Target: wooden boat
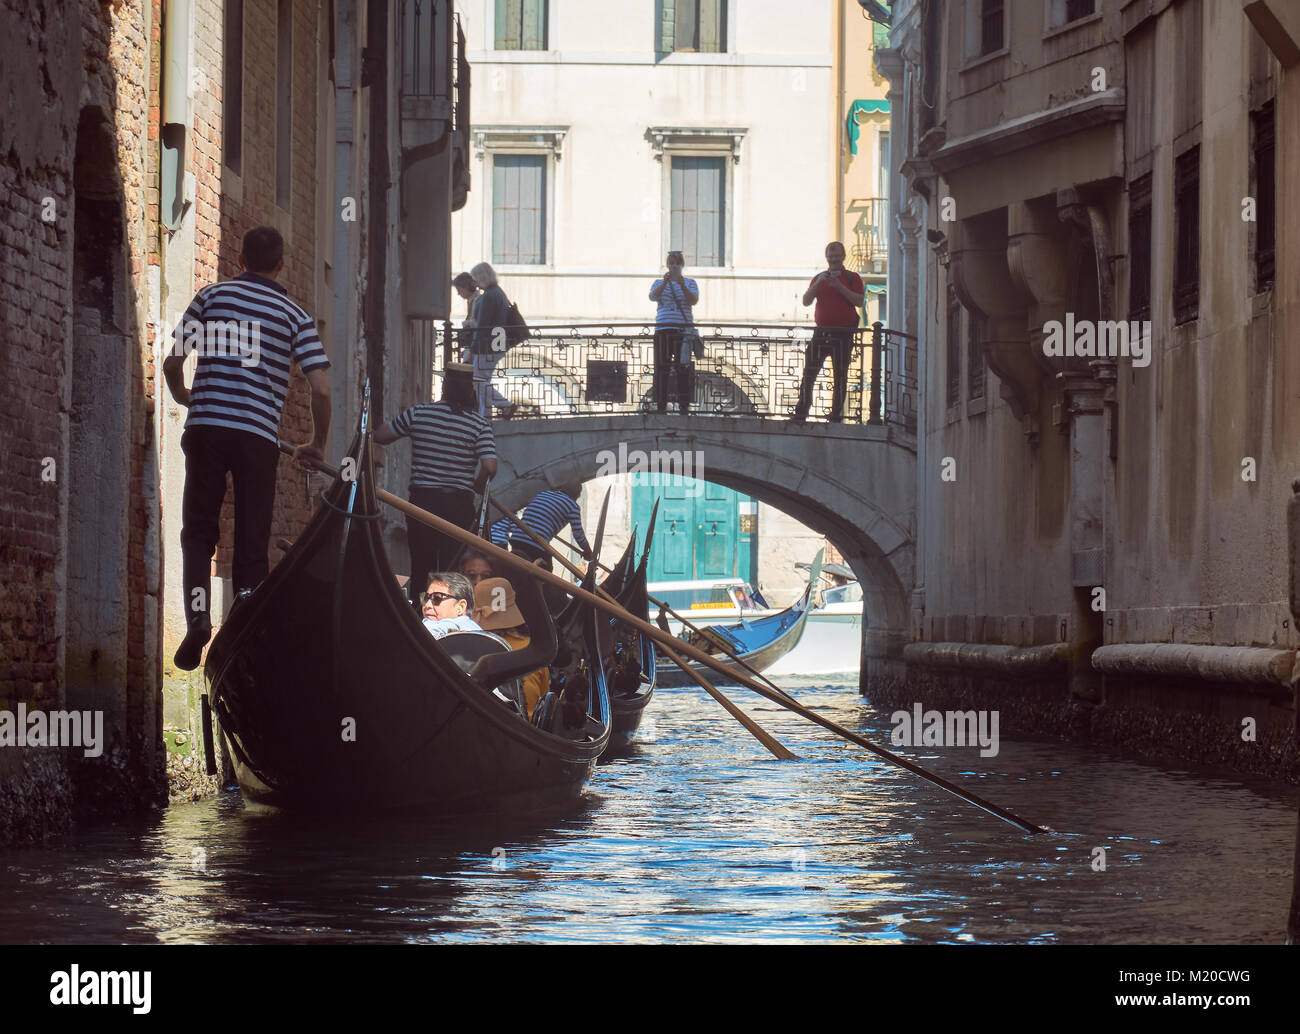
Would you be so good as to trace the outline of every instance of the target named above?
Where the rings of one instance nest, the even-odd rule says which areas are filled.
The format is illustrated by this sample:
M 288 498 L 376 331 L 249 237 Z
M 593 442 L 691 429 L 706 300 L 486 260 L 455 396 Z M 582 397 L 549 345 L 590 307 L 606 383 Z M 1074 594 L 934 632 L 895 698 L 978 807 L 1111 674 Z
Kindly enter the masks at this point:
M 608 616 L 599 618 L 602 656 L 606 659 L 613 727 L 604 757 L 627 749 L 637 732 L 656 685 L 657 661 L 653 640 L 627 623 Z M 648 561 L 655 521 L 652 513 L 650 529 L 639 563 L 635 559 L 635 531 L 623 556 L 601 586 L 633 615 L 649 620 L 649 604 L 646 590 Z
M 354 443 L 355 480 L 336 479 L 311 522 L 267 580 L 234 608 L 209 649 L 205 669 L 209 695 L 245 798 L 274 805 L 320 811 L 406 809 L 445 813 L 528 810 L 574 800 L 611 738 L 610 708 L 594 609 L 575 606 L 556 630 L 535 580 L 515 578 L 516 599 L 533 635 L 529 647 L 513 652 L 487 633 L 456 633 L 435 641 L 398 587 L 381 542 L 367 416 Z M 552 687 L 529 722 L 518 710 L 519 677 L 549 663 Z
M 796 647 L 802 635 L 811 609 L 813 592 L 819 576 L 822 554 L 820 550 L 812 566 L 811 576 L 802 594 L 790 607 L 771 615 L 732 624 L 708 626 L 697 630 L 683 629 L 681 636 L 683 640 L 716 657 L 726 668 L 743 675 L 745 670 L 728 657 L 723 645 L 755 671 L 761 672 Z M 696 684 L 687 674 L 661 657 L 658 681 L 661 686 L 683 686 Z M 701 665 L 691 664 L 694 669 L 711 681 L 717 682 L 717 673 Z

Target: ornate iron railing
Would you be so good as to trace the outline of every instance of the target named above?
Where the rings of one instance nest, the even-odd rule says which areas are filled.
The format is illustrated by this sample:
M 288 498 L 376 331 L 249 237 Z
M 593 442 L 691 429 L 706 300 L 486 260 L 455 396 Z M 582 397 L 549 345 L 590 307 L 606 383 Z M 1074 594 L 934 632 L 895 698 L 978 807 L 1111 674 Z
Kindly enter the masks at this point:
M 654 326 L 651 322 L 533 326 L 530 339 L 504 353 L 495 368 L 492 384 L 516 407 L 515 418 L 550 418 L 579 415 L 650 413 L 656 410 Z M 795 410 L 805 365 L 805 356 L 815 328 L 811 324 L 749 325 L 726 323 L 697 324 L 705 355 L 696 359 L 690 391 L 692 412 L 700 415 L 741 416 L 787 420 Z M 916 423 L 915 339 L 877 324 L 855 331 L 843 418 L 846 423 L 895 425 L 914 432 Z M 461 357 L 460 333 L 451 326 L 413 321 L 409 334 L 424 341 L 436 333 L 440 343 L 432 387 L 435 398 L 440 392 L 442 366 Z M 828 357 L 814 383 L 809 421 L 823 421 L 829 415 L 832 399 L 832 362 Z M 665 375 L 670 412 L 677 413 L 677 380 L 671 368 Z

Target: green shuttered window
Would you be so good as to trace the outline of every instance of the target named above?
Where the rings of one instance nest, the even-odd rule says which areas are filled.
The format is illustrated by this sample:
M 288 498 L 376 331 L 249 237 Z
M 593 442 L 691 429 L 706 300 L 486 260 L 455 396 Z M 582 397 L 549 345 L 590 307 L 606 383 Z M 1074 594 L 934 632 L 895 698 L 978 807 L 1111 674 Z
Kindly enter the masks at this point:
M 494 264 L 544 264 L 546 260 L 546 167 L 547 157 L 543 155 L 518 155 L 498 154 L 493 157 L 493 187 L 492 254 Z
M 671 203 L 670 250 L 681 250 L 687 267 L 713 267 L 725 265 L 725 221 L 726 159 L 722 157 L 673 157 L 671 167 Z
M 659 52 L 663 54 L 678 52 L 725 53 L 726 0 L 661 0 L 661 12 Z
M 547 0 L 496 0 L 495 17 L 495 50 L 547 50 Z

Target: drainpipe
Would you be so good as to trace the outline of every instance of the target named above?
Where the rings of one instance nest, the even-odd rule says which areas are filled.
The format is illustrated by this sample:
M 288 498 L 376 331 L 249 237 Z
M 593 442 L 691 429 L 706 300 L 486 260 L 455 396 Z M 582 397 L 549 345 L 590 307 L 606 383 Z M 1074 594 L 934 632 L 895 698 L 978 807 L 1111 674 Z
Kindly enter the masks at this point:
M 382 419 L 386 411 L 385 357 L 388 351 L 387 304 L 386 292 L 388 251 L 390 174 L 388 105 L 389 97 L 388 54 L 390 30 L 388 0 L 369 0 L 366 12 L 366 46 L 363 60 L 362 85 L 369 88 L 369 175 L 367 217 L 369 221 L 365 260 L 367 289 L 363 309 L 364 333 L 366 344 L 365 369 L 370 383 L 373 412 L 376 419 Z
M 356 229 L 358 222 L 340 223 L 340 209 L 345 198 L 358 205 L 362 202 L 361 185 L 364 181 L 357 167 L 357 138 L 364 133 L 365 121 L 360 112 L 357 58 L 359 54 L 357 5 L 349 0 L 329 0 L 335 3 L 335 45 L 334 68 L 335 114 L 333 149 L 335 195 L 330 201 L 335 228 L 333 235 L 333 274 L 332 321 L 335 353 L 331 366 L 333 406 L 330 434 L 331 449 L 347 448 L 359 408 L 360 360 L 365 348 L 358 313 L 358 285 L 362 282 L 361 248 Z
M 186 209 L 192 201 L 192 191 L 188 189 L 185 168 L 186 139 L 191 117 L 189 90 L 189 71 L 188 48 L 190 17 L 190 0 L 166 0 L 163 16 L 163 64 L 161 90 L 160 218 L 166 230 L 173 231 L 179 228 Z

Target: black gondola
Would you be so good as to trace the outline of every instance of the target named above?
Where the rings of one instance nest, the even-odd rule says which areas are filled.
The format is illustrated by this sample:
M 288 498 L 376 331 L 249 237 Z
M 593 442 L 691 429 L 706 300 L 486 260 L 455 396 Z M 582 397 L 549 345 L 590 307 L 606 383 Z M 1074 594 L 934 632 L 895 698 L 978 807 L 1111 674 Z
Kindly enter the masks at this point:
M 653 640 L 627 623 L 611 616 L 601 615 L 598 620 L 601 633 L 601 654 L 606 659 L 613 727 L 605 757 L 626 749 L 637 732 L 656 685 L 657 663 Z M 648 622 L 647 568 L 657 509 L 657 502 L 642 555 L 634 567 L 635 531 L 623 556 L 601 586 L 626 610 Z
M 543 601 L 538 581 L 516 577 L 516 596 L 533 638 L 527 648 L 512 652 L 487 633 L 456 633 L 435 641 L 400 591 L 382 545 L 373 475 L 367 399 L 354 449 L 355 481 L 337 477 L 305 531 L 265 582 L 234 608 L 209 649 L 205 669 L 209 696 L 244 796 L 251 801 L 314 810 L 415 810 L 446 813 L 534 809 L 575 799 L 611 737 L 610 707 L 594 609 L 574 606 L 556 626 Z M 549 663 L 552 691 L 539 703 L 531 722 L 518 712 L 518 678 Z

